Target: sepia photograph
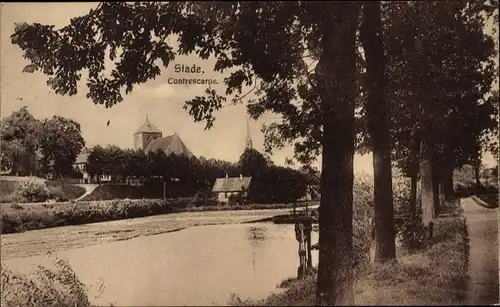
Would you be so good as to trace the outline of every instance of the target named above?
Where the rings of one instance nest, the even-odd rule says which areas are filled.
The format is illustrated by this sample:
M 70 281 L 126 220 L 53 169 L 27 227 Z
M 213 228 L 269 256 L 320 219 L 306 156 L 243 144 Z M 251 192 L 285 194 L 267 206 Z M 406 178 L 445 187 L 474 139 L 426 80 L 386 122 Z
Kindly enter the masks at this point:
M 444 1 L 270 1 L 34 2 L 0 2 L 0 291 L 2 307 L 184 306 L 365 306 L 500 305 L 498 177 L 499 145 L 499 0 L 450 0 Z

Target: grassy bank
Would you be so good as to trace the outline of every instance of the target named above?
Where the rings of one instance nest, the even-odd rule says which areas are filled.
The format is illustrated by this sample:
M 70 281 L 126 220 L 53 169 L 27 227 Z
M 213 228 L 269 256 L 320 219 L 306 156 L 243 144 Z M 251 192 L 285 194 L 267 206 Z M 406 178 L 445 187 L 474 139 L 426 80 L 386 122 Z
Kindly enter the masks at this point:
M 465 303 L 468 278 L 468 235 L 463 215 L 438 219 L 436 222 L 435 235 L 425 250 L 410 253 L 398 248 L 398 262 L 380 265 L 374 264 L 355 281 L 355 305 L 460 305 Z M 230 305 L 243 306 L 315 306 L 316 275 L 312 275 L 304 279 L 288 282 L 288 286 L 283 292 L 274 294 L 263 300 L 258 301 L 242 300 L 236 296 L 230 301 Z M 461 209 L 455 207 L 456 211 Z
M 122 200 L 68 203 L 37 204 L 2 204 L 1 226 L 0 230 L 2 234 L 23 232 L 24 231 L 48 228 L 118 220 L 181 212 L 194 212 L 240 210 L 284 209 L 289 208 L 293 208 L 293 204 L 254 204 L 246 206 L 191 206 L 192 199 L 175 199 L 173 200 Z M 299 206 L 312 205 L 315 203 L 299 203 Z
M 82 187 L 70 184 L 65 183 L 61 184 L 61 182 L 57 181 L 44 181 L 47 188 L 47 193 L 44 198 L 48 199 L 52 199 L 59 202 L 63 202 L 78 198 L 84 194 L 86 190 Z M 21 194 L 19 187 L 22 181 L 20 180 L 0 180 L 0 203 L 20 203 L 29 202 L 29 200 Z

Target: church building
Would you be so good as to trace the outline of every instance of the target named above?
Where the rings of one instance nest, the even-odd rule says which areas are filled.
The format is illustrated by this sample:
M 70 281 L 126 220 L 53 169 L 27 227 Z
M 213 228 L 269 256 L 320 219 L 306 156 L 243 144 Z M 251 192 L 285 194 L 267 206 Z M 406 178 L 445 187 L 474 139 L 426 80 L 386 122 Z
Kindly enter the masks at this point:
M 161 130 L 160 130 L 150 122 L 147 116 L 145 122 L 134 134 L 134 147 L 136 150 L 143 149 L 146 153 L 160 150 L 164 152 L 167 156 L 173 154 L 180 155 L 184 155 L 188 157 L 192 157 L 194 156 L 184 143 L 177 133 L 164 137 Z

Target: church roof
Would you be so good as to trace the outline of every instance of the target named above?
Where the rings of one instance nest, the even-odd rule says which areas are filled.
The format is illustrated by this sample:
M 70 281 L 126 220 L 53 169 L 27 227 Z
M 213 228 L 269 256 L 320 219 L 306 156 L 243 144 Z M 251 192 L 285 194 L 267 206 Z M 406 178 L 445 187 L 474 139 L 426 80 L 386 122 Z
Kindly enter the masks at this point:
M 151 123 L 149 121 L 147 117 L 145 123 L 133 134 L 146 133 L 163 133 L 158 128 Z
M 164 151 L 166 155 L 174 154 L 181 155 L 183 154 L 189 157 L 193 157 L 194 156 L 181 139 L 177 134 L 174 134 L 169 136 L 154 140 L 149 143 L 145 150 L 145 152 L 155 151 L 160 150 Z
M 242 190 L 242 188 L 248 189 L 249 186 L 251 181 L 252 177 L 235 177 L 231 178 L 217 178 L 214 184 L 213 188 L 213 192 L 219 193 L 220 192 L 238 192 Z

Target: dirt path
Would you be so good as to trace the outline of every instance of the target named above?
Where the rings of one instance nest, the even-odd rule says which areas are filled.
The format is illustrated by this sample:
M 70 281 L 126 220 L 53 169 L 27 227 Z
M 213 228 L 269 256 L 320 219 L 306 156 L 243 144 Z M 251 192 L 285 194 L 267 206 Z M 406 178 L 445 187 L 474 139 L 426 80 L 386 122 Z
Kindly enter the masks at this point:
M 29 231 L 20 233 L 1 235 L 1 247 L 0 251 L 2 260 L 43 254 L 49 251 L 58 251 L 83 247 L 91 245 L 107 243 L 115 241 L 126 240 L 138 237 L 159 234 L 184 229 L 189 227 L 205 225 L 226 224 L 249 222 L 287 213 L 290 209 L 278 209 L 274 210 L 247 210 L 179 213 L 123 220 L 53 228 Z
M 480 206 L 471 198 L 466 198 L 461 200 L 461 205 L 465 212 L 470 241 L 470 252 L 469 269 L 471 278 L 469 288 L 469 298 L 468 305 L 482 305 L 499 303 L 499 274 L 498 215 L 498 209 L 488 209 Z
M 86 192 L 75 200 L 75 201 L 79 201 L 83 199 L 85 197 L 91 194 L 99 185 L 97 184 L 78 184 L 76 185 L 85 188 Z

